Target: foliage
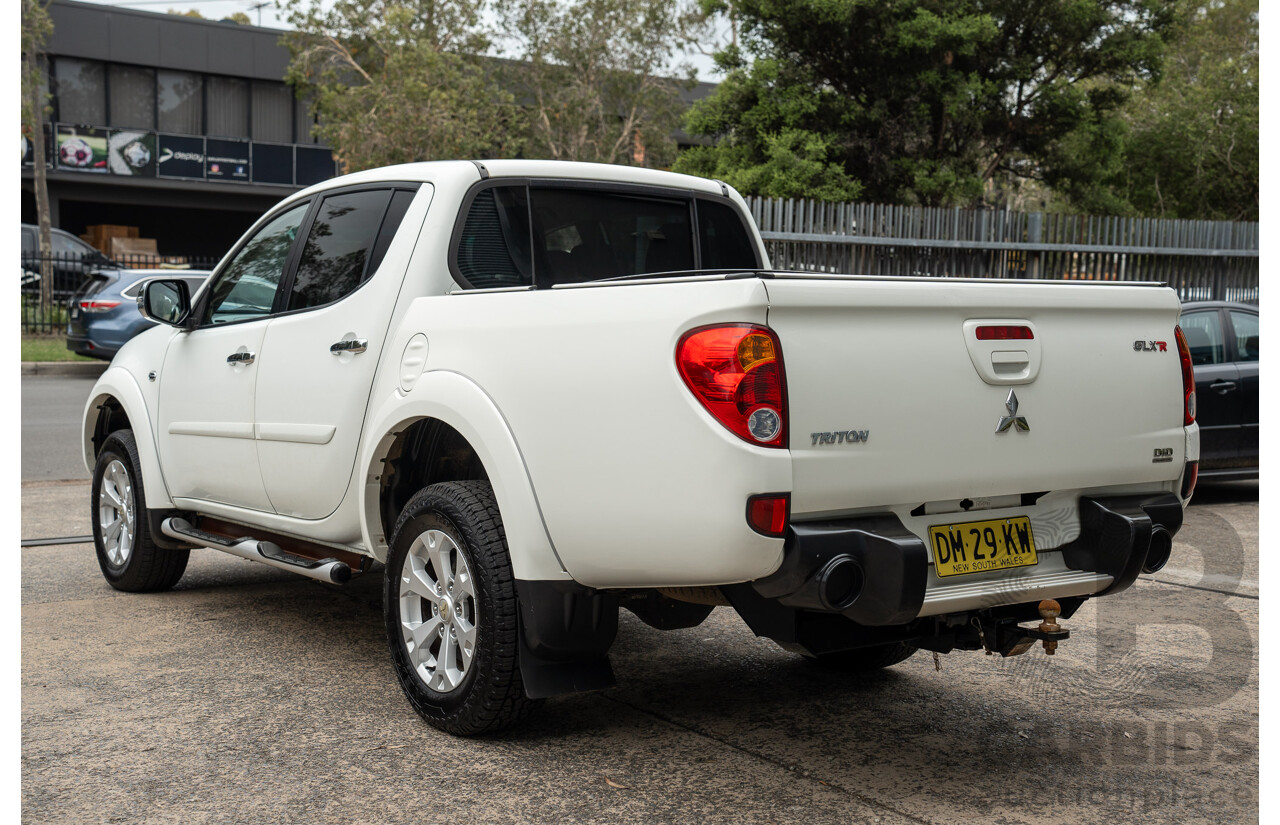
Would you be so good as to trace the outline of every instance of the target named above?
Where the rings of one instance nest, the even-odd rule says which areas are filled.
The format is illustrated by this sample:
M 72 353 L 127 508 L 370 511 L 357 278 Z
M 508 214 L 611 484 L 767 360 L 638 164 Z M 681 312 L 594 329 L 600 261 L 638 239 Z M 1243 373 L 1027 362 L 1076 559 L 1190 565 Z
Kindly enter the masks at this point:
M 332 148 L 346 172 L 402 162 L 510 154 L 515 150 L 508 125 L 513 101 L 479 56 L 489 44 L 481 23 L 481 0 L 338 0 L 330 5 L 319 0 L 286 0 L 289 23 L 296 30 L 283 38 L 292 55 L 286 79 L 309 104 L 318 122 L 312 131 Z
M 1191 7 L 1186 35 L 1171 47 L 1162 79 L 1132 99 L 1124 111 L 1130 132 L 1124 146 L 1123 163 L 1112 182 L 1119 197 L 1125 197 L 1141 214 L 1159 217 L 1257 221 L 1259 217 L 1259 38 L 1257 0 L 1216 0 Z
M 679 91 L 693 86 L 692 67 L 676 63 L 676 55 L 690 30 L 701 21 L 680 8 L 676 0 L 509 0 L 501 7 L 506 38 L 513 45 L 517 62 L 507 64 L 507 82 L 521 104 L 517 121 L 525 137 L 525 156 L 655 166 L 667 165 L 674 156 L 674 134 L 683 110 Z
M 717 54 L 726 81 L 687 115 L 686 130 L 715 139 L 715 145 L 686 153 L 677 163 L 677 170 L 716 175 L 753 194 L 782 195 L 806 192 L 828 198 L 860 197 L 876 201 L 935 205 L 972 203 L 1003 178 L 1035 178 L 1050 186 L 1093 190 L 1099 180 L 1117 172 L 1122 131 L 1115 114 L 1137 82 L 1158 74 L 1164 43 L 1176 20 L 1171 0 L 898 0 L 734 0 L 732 8 L 720 0 L 703 0 L 706 12 L 725 10 L 735 16 L 742 40 Z

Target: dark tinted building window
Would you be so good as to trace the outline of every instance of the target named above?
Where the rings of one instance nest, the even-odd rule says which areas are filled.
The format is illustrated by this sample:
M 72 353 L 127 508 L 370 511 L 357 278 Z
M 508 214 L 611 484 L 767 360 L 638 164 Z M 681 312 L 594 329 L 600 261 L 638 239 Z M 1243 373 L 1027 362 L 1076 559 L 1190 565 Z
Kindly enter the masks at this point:
M 759 266 L 753 243 L 736 209 L 726 204 L 700 199 L 697 203 L 702 269 L 753 269 Z
M 198 135 L 203 133 L 203 80 L 200 74 L 162 70 L 157 73 L 158 106 L 159 122 L 159 131 L 179 134 Z
M 254 140 L 286 143 L 293 141 L 293 98 L 286 84 L 254 80 L 252 90 L 252 136 Z
M 491 187 L 478 192 L 471 204 L 457 247 L 457 266 L 460 274 L 473 289 L 532 285 L 532 268 L 530 260 L 529 216 L 526 189 L 519 187 Z
M 55 62 L 57 101 L 57 117 L 61 122 L 100 126 L 106 124 L 105 69 L 101 62 L 62 58 L 57 58 Z
M 108 125 L 118 128 L 155 129 L 156 79 L 154 69 L 114 64 L 110 64 L 108 68 L 110 110 Z
M 368 267 L 371 252 L 392 196 L 392 190 L 378 190 L 347 193 L 328 197 L 323 200 L 306 239 L 289 299 L 288 309 L 293 310 L 323 305 L 338 300 L 358 287 L 372 271 Z
M 248 122 L 249 102 L 249 81 L 237 78 L 209 76 L 206 86 L 208 119 L 208 134 L 212 136 L 249 138 Z
M 562 283 L 575 283 L 640 274 L 680 271 L 695 268 L 689 202 L 586 190 L 534 188 L 531 192 L 535 257 L 539 288 Z

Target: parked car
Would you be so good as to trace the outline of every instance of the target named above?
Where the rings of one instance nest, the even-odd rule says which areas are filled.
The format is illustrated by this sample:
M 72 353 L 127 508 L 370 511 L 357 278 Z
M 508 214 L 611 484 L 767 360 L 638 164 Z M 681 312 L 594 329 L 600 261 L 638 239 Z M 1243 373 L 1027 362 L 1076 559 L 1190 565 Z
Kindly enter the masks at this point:
M 1201 443 L 1199 471 L 1201 478 L 1232 480 L 1257 478 L 1259 471 L 1259 314 L 1257 306 L 1223 301 L 1204 301 L 1184 303 L 1180 323 L 1190 351 L 1195 375 Z
M 68 301 L 67 348 L 82 355 L 111 360 L 123 344 L 138 333 L 156 325 L 139 312 L 137 298 L 146 282 L 159 277 L 169 279 L 178 278 L 187 282 L 190 294 L 194 295 L 210 274 L 208 270 L 185 270 L 176 273 L 170 270 L 144 269 L 114 269 L 96 271 L 86 278 Z
M 77 289 L 88 274 L 102 268 L 113 268 L 117 266 L 110 258 L 69 232 L 56 228 L 51 230 L 52 255 L 54 290 L 68 292 Z M 25 290 L 39 289 L 41 269 L 37 226 L 30 224 L 22 224 L 22 284 Z

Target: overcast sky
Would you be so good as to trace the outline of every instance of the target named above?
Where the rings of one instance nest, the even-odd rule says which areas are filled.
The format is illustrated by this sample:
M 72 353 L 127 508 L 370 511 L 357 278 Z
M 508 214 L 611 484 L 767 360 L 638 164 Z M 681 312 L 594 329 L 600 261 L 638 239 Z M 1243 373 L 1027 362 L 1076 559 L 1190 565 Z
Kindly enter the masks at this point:
M 272 0 L 205 0 L 127 0 L 80 0 L 86 2 L 150 12 L 163 13 L 171 9 L 177 11 L 198 10 L 205 18 L 217 20 L 239 11 L 246 12 L 253 24 L 271 28 L 286 28 L 286 24 Z M 714 82 L 720 79 L 710 58 L 696 52 L 687 54 L 688 59 L 694 66 L 700 80 Z

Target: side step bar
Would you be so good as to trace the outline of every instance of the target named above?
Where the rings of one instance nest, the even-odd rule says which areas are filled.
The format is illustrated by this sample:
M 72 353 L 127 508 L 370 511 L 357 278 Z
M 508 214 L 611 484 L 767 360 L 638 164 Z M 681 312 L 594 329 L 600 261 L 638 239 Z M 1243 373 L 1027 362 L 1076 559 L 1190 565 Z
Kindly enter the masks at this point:
M 263 563 L 276 568 L 292 572 L 318 580 L 338 584 L 346 584 L 352 576 L 350 567 L 344 562 L 332 558 L 320 560 L 309 559 L 289 553 L 274 543 L 255 539 L 251 537 L 231 538 L 206 532 L 194 527 L 186 520 L 178 517 L 165 518 L 161 525 L 162 532 L 169 537 L 223 551 L 242 558 Z

